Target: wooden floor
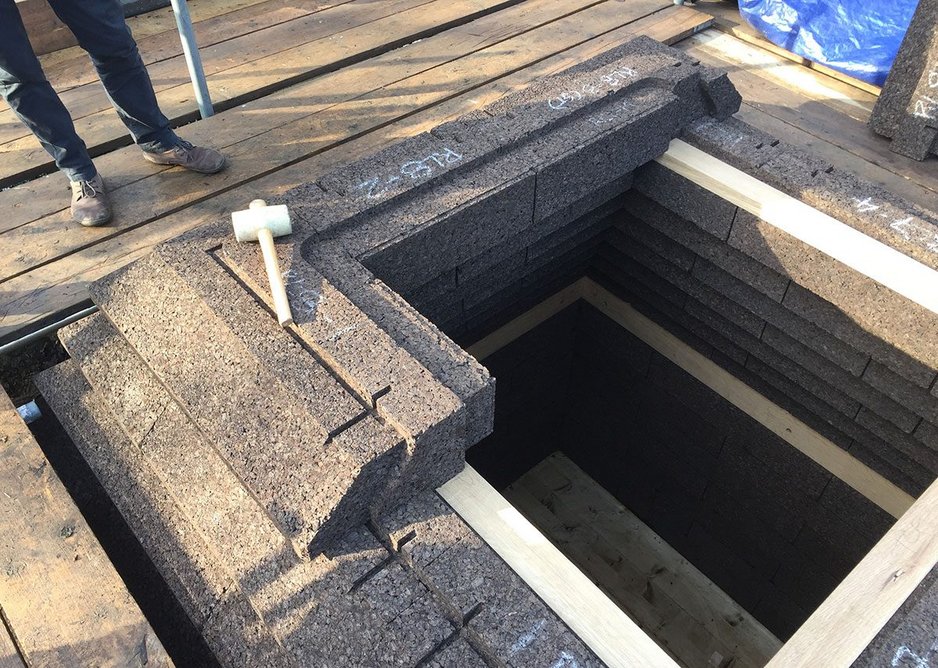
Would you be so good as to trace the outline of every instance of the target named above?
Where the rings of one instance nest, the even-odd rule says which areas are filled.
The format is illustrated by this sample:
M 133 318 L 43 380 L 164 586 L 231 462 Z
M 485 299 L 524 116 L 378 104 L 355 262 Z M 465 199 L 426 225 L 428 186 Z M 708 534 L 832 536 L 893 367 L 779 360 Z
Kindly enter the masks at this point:
M 68 222 L 68 186 L 60 175 L 39 177 L 0 193 L 0 337 L 9 338 L 60 310 L 72 308 L 87 297 L 87 283 L 147 253 L 157 243 L 206 222 L 222 219 L 258 196 L 270 198 L 398 139 L 419 132 L 484 105 L 547 74 L 563 69 L 642 32 L 670 43 L 706 26 L 711 19 L 689 8 L 673 7 L 669 0 L 351 0 L 327 6 L 303 0 L 271 0 L 246 6 L 233 0 L 213 0 L 234 10 L 195 23 L 214 99 L 222 102 L 258 98 L 182 128 L 180 133 L 192 142 L 214 145 L 230 155 L 230 168 L 211 178 L 144 163 L 133 145 L 107 152 L 95 161 L 110 186 L 117 216 L 109 227 L 85 230 Z M 101 111 L 102 97 L 89 82 L 92 74 L 74 58 L 60 58 L 48 64 L 49 77 L 62 89 L 88 144 L 104 150 L 119 136 L 110 111 Z M 165 30 L 139 40 L 162 104 L 170 115 L 184 116 L 193 109 L 178 47 Z M 31 138 L 16 137 L 16 126 L 8 122 L 2 127 L 10 140 L 0 146 L 0 178 L 15 181 L 49 166 Z
M 706 666 L 744 668 L 763 667 L 781 646 L 781 642 L 564 455 L 555 453 L 536 466 L 505 491 L 506 498 L 539 529 L 681 665 L 689 667 Z
M 206 222 L 222 219 L 257 196 L 271 198 L 396 140 L 472 110 L 641 32 L 671 43 L 704 61 L 726 67 L 746 101 L 739 117 L 786 140 L 810 148 L 840 167 L 852 170 L 920 204 L 934 208 L 938 181 L 935 160 L 922 165 L 896 155 L 863 125 L 876 96 L 734 35 L 732 4 L 700 0 L 695 9 L 674 6 L 666 0 L 198 0 L 191 8 L 213 99 L 222 111 L 212 118 L 186 124 L 179 133 L 191 141 L 221 148 L 231 157 L 231 168 L 217 176 L 202 176 L 144 163 L 111 109 L 86 59 L 75 47 L 43 56 L 47 75 L 62 95 L 112 192 L 116 215 L 112 225 L 97 229 L 78 228 L 68 220 L 68 186 L 43 152 L 6 109 L 0 111 L 0 186 L 17 184 L 0 192 L 0 341 L 17 337 L 87 300 L 87 283 L 147 253 L 157 243 Z M 169 9 L 130 19 L 164 111 L 180 125 L 197 117 L 196 109 Z M 705 29 L 712 19 L 699 10 L 720 14 L 720 28 Z

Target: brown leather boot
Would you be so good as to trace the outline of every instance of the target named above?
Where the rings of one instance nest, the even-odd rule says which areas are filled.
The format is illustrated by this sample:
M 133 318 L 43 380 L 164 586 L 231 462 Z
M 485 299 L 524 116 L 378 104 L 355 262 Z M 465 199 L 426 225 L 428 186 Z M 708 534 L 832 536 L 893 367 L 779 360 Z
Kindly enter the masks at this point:
M 111 220 L 112 212 L 108 196 L 106 192 L 103 180 L 100 175 L 96 175 L 93 179 L 85 181 L 76 181 L 70 182 L 72 192 L 71 211 L 72 219 L 83 226 L 91 227 L 103 225 Z
M 195 146 L 183 140 L 179 140 L 178 144 L 170 150 L 159 152 L 152 152 L 144 151 L 143 154 L 145 159 L 156 164 L 180 166 L 189 170 L 201 173 L 211 174 L 221 171 L 226 165 L 227 161 L 224 155 L 213 149 Z

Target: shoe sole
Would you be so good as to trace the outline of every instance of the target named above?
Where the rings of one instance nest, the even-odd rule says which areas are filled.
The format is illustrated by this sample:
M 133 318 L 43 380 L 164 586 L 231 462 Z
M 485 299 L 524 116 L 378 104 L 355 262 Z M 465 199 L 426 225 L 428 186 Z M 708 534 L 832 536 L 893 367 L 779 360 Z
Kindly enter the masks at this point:
M 209 170 L 199 169 L 187 166 L 183 164 L 174 162 L 165 162 L 152 158 L 144 151 L 144 159 L 154 164 L 165 166 L 179 166 L 189 171 L 204 174 L 213 174 L 218 173 L 224 170 L 228 163 L 227 159 L 217 168 Z
M 105 225 L 111 221 L 113 217 L 113 213 L 109 213 L 106 218 L 96 221 L 92 219 L 84 219 L 77 221 L 81 226 L 86 227 L 97 227 Z

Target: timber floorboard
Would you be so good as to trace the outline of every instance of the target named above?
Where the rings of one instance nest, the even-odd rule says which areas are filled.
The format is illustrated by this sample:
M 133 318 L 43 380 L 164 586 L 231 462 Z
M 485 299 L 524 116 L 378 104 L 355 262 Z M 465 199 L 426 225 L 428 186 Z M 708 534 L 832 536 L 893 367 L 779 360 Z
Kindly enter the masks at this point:
M 563 454 L 555 453 L 539 463 L 505 491 L 506 498 L 592 579 L 682 666 L 731 665 L 740 668 L 760 668 L 781 648 L 781 642 Z
M 87 283 L 146 253 L 153 245 L 198 225 L 223 218 L 258 195 L 274 196 L 399 138 L 431 128 L 444 121 L 484 105 L 544 75 L 570 66 L 642 32 L 671 43 L 708 25 L 710 19 L 689 8 L 671 7 L 667 0 L 638 0 L 626 6 L 616 1 L 529 0 L 407 46 L 286 89 L 192 125 L 186 136 L 197 142 L 222 136 L 233 164 L 226 172 L 210 178 L 177 170 L 160 170 L 140 160 L 134 146 L 114 151 L 98 161 L 99 169 L 107 175 L 117 212 L 113 225 L 95 230 L 80 229 L 68 222 L 66 194 L 60 179 L 42 178 L 0 193 L 0 204 L 9 212 L 0 225 L 0 336 L 85 300 Z
M 6 394 L 0 390 L 0 565 L 0 668 L 12 668 L 24 665 L 57 668 L 85 666 L 110 667 L 140 665 L 142 660 L 154 668 L 171 668 L 172 662 L 80 512 Z

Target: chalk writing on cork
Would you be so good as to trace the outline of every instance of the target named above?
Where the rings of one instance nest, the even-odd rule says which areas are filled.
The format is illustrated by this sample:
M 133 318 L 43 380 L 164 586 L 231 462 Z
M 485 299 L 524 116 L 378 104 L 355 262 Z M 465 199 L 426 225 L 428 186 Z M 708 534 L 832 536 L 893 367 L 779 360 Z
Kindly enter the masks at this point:
M 547 100 L 547 106 L 553 110 L 564 110 L 570 103 L 595 97 L 604 92 L 618 89 L 637 76 L 637 72 L 632 68 L 620 67 L 602 75 L 593 80 L 575 88 L 562 92 L 558 95 Z
M 376 176 L 365 180 L 357 186 L 358 190 L 363 191 L 368 199 L 379 199 L 385 196 L 398 181 L 409 179 L 415 181 L 432 176 L 442 168 L 460 162 L 464 157 L 450 148 L 446 147 L 441 151 L 432 153 L 424 158 L 409 160 L 401 165 L 398 171 L 390 176 Z
M 938 63 L 935 63 L 929 72 L 926 83 L 927 94 L 923 93 L 919 94 L 913 105 L 913 116 L 930 120 L 935 120 L 938 113 Z

